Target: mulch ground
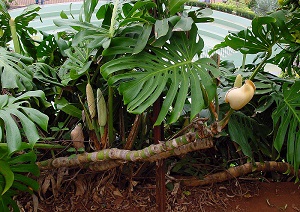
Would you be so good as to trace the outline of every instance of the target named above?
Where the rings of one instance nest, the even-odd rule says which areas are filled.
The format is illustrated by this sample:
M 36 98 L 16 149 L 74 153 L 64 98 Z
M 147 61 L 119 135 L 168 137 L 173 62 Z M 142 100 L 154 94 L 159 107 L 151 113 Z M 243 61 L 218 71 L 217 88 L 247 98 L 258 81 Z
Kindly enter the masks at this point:
M 71 173 L 66 169 L 55 171 L 51 171 L 43 172 L 39 179 L 40 187 L 40 191 L 32 196 L 28 195 L 20 194 L 17 199 L 21 208 L 25 211 L 31 212 L 36 208 L 40 211 L 50 212 L 57 211 L 68 211 L 72 212 L 93 211 L 123 211 L 125 210 L 129 212 L 142 211 L 152 212 L 156 211 L 155 179 L 151 177 L 139 180 L 121 179 L 115 171 L 100 174 L 94 173 Z M 203 211 L 214 212 L 212 211 L 253 212 L 260 211 L 267 212 L 286 211 L 290 212 L 300 211 L 300 190 L 299 185 L 292 182 L 261 182 L 255 178 L 245 180 L 237 179 L 227 182 L 220 183 L 207 186 L 191 187 L 185 187 L 176 182 L 172 182 L 172 187 L 168 186 L 167 195 L 166 211 L 174 212 L 185 211 L 194 212 Z

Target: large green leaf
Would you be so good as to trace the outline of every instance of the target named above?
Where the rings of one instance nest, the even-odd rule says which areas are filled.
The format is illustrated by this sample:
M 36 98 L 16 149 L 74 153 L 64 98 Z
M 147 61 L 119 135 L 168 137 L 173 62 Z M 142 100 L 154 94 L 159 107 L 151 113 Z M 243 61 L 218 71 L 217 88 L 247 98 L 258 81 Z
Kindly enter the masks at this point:
M 39 186 L 38 182 L 30 178 L 20 174 L 15 174 L 15 180 L 21 182 L 26 185 L 33 189 L 35 191 L 37 191 L 39 187 Z
M 1 32 L 2 36 L 0 36 L 0 45 L 1 47 L 5 47 L 7 43 L 11 40 L 11 34 L 9 25 L 10 15 L 11 14 L 9 14 L 4 1 L 0 1 L 0 18 Z
M 62 63 L 63 62 L 63 58 L 58 47 L 58 45 L 57 40 L 56 40 L 54 35 L 50 34 L 51 35 L 44 36 L 43 42 L 42 40 L 37 48 L 37 52 L 36 56 L 39 58 L 43 58 L 44 62 L 48 64 L 49 65 L 55 64 L 57 65 Z
M 37 50 L 36 52 L 35 44 L 32 38 L 32 36 L 36 34 L 37 30 L 32 27 L 29 26 L 30 22 L 34 20 L 35 18 L 39 16 L 38 11 L 42 8 L 35 4 L 34 4 L 29 6 L 25 9 L 23 11 L 20 15 L 15 18 L 16 29 L 18 36 L 23 48 L 23 52 L 26 53 L 26 52 L 34 58 L 36 58 Z
M 29 28 L 29 23 L 37 17 L 40 15 L 37 12 L 42 8 L 37 5 L 33 4 L 25 8 L 20 15 L 15 18 L 15 20 L 17 31 L 20 34 L 24 34 L 21 32 L 25 32 L 26 35 L 31 34 L 31 35 L 37 32 L 34 28 L 30 27 Z
M 183 5 L 189 0 L 169 0 L 168 9 L 170 13 L 170 15 L 173 15 L 177 13 L 177 12 L 181 12 L 183 9 Z
M 67 49 L 65 52 L 67 54 L 68 58 L 65 62 L 60 68 L 58 75 L 62 80 L 63 85 L 67 85 L 70 81 L 78 79 L 81 76 L 87 73 L 90 66 L 92 62 L 93 61 L 89 60 L 90 54 L 90 50 L 85 48 L 74 47 L 74 48 Z
M 25 107 L 20 107 L 21 110 L 34 122 L 44 130 L 46 131 L 48 126 L 48 120 L 49 120 L 48 116 L 40 112 L 40 111 L 33 108 Z
M 274 129 L 277 129 L 276 136 L 274 142 L 274 146 L 278 152 L 280 152 L 284 143 L 287 142 L 287 161 L 294 165 L 295 170 L 299 170 L 300 160 L 300 130 L 299 132 L 300 124 L 300 100 L 299 96 L 300 90 L 300 81 L 298 80 L 290 87 L 288 83 L 284 83 L 282 88 L 284 94 L 276 96 L 277 107 L 273 112 L 272 116 L 274 123 Z
M 16 36 L 17 36 L 22 48 L 23 53 L 28 52 L 31 56 L 35 57 L 36 51 L 33 39 L 30 37 L 37 32 L 34 28 L 30 27 L 29 28 L 29 23 L 33 20 L 38 16 L 39 16 L 37 12 L 41 9 L 39 6 L 34 4 L 29 6 L 25 9 L 23 11 L 20 15 L 14 18 L 14 20 L 16 28 Z M 10 14 L 2 7 L 0 9 L 0 20 L 2 31 L 3 29 L 3 34 L 0 38 L 0 44 L 3 48 L 10 41 L 12 40 L 12 36 L 10 28 L 9 22 L 11 18 Z
M 46 85 L 51 84 L 56 85 L 61 87 L 65 86 L 60 82 L 59 76 L 58 78 L 57 70 L 53 68 L 45 63 L 35 63 L 27 67 L 32 70 L 34 74 L 33 77 L 33 78 L 38 80 Z
M 266 136 L 272 131 L 268 127 L 264 125 L 259 123 L 253 118 L 246 115 L 241 112 L 235 112 L 230 118 L 228 124 L 228 130 L 231 140 L 235 142 L 240 146 L 243 153 L 250 158 L 253 158 L 253 152 L 257 153 L 260 156 L 261 153 L 266 154 L 269 158 L 271 155 L 270 151 L 267 151 L 271 148 L 266 141 Z
M 81 8 L 79 19 L 82 21 L 85 20 L 83 21 L 90 22 L 91 20 L 91 18 L 96 7 L 98 3 L 98 0 L 85 0 Z
M 157 39 L 163 36 L 167 35 L 167 34 L 169 30 L 169 23 L 168 19 L 163 19 L 161 20 L 156 20 L 155 25 L 155 38 Z
M 119 92 L 123 95 L 124 103 L 128 105 L 128 111 L 137 114 L 141 113 L 154 103 L 166 88 L 167 92 L 159 116 L 155 124 L 160 124 L 172 107 L 172 110 L 169 122 L 172 123 L 176 121 L 180 115 L 184 106 L 185 101 L 190 98 L 192 103 L 191 114 L 191 118 L 194 118 L 206 105 L 213 97 L 216 91 L 216 87 L 213 78 L 219 76 L 219 70 L 212 66 L 213 60 L 206 58 L 198 58 L 203 48 L 203 41 L 197 33 L 197 27 L 194 25 L 188 36 L 185 32 L 175 32 L 169 43 L 167 43 L 161 48 L 149 47 L 149 51 L 128 57 L 122 57 L 111 61 L 105 64 L 101 68 L 101 72 L 111 86 L 119 84 Z M 119 72 L 124 70 L 132 70 L 125 73 Z
M 57 109 L 62 111 L 74 117 L 80 118 L 82 117 L 82 113 L 80 109 L 75 106 L 71 103 L 67 101 L 64 97 L 60 98 L 56 98 L 54 104 L 55 102 L 55 105 Z
M 30 91 L 26 92 L 15 98 L 14 102 L 26 100 L 32 99 L 31 98 L 35 100 L 38 106 L 40 106 L 39 101 L 46 107 L 52 106 L 51 105 L 50 103 L 46 101 L 45 93 L 41 90 L 36 90 L 34 91 Z
M 11 157 L 8 162 L 10 165 L 23 163 L 24 162 L 26 161 L 26 163 L 28 162 L 32 163 L 36 163 L 35 162 L 37 158 L 36 153 L 35 155 L 34 151 L 30 151 L 30 152 L 15 156 Z
M 239 51 L 244 54 L 256 54 L 262 52 L 271 52 L 274 45 L 281 39 L 285 37 L 289 37 L 288 29 L 285 25 L 284 20 L 285 15 L 283 11 L 278 11 L 269 16 L 260 17 L 256 17 L 252 22 L 252 27 L 241 31 L 237 33 L 231 33 L 225 37 L 225 40 L 221 43 L 215 46 L 211 53 L 221 48 L 228 47 L 228 46 L 234 49 Z
M 5 186 L 2 191 L 1 194 L 1 196 L 11 187 L 14 181 L 14 174 L 11 170 L 7 162 L 2 160 L 0 160 L 0 175 L 1 173 L 4 177 L 5 181 Z
M 251 122 L 253 121 L 249 118 L 241 113 L 239 114 L 243 116 L 232 116 L 229 121 L 228 123 L 228 127 L 229 133 L 231 140 L 237 143 L 241 148 L 244 154 L 249 157 L 252 158 L 252 149 L 250 145 L 250 140 L 255 140 L 253 133 L 253 128 Z
M 13 89 L 17 88 L 19 90 L 17 91 L 31 90 L 33 87 L 33 74 L 29 68 L 22 62 L 23 59 L 30 60 L 29 58 L 26 58 L 18 54 L 12 52 L 8 52 L 5 48 L 0 47 L 0 70 L 1 84 L 2 88 Z
M 126 3 L 122 5 L 122 9 L 115 18 L 117 20 L 110 20 L 114 18 L 112 15 L 113 11 L 113 4 L 102 5 L 95 16 L 100 20 L 100 27 L 83 20 L 75 21 L 77 20 L 55 20 L 54 23 L 59 26 L 68 26 L 73 28 L 79 32 L 73 38 L 72 45 L 76 46 L 84 44 L 87 48 L 92 49 L 103 47 L 104 51 L 103 56 L 111 55 L 115 53 L 119 54 L 132 53 L 136 54 L 143 50 L 147 43 L 152 29 L 152 24 L 155 20 L 149 14 L 148 10 L 156 5 L 151 1 L 141 2 L 139 1 L 134 4 Z M 113 31 L 109 31 L 110 25 L 114 23 L 117 23 Z M 125 42 L 128 38 L 134 40 L 134 44 Z M 120 40 L 123 39 L 125 43 L 119 43 L 118 40 Z M 110 44 L 114 44 L 112 48 Z
M 8 146 L 9 154 L 17 150 L 20 150 L 21 146 L 22 139 L 19 127 L 16 121 L 19 120 L 22 125 L 23 130 L 31 147 L 35 146 L 34 145 L 40 137 L 37 130 L 36 125 L 40 126 L 42 129 L 47 130 L 48 121 L 48 117 L 39 111 L 35 109 L 27 107 L 21 105 L 25 104 L 29 105 L 29 102 L 25 99 L 32 98 L 37 98 L 44 99 L 41 101 L 46 101 L 45 98 L 44 93 L 40 91 L 34 91 L 25 93 L 17 98 L 10 96 L 4 97 L 8 95 L 1 95 L 0 99 L 8 98 L 7 104 L 3 106 L 0 110 L 0 118 L 3 124 L 0 125 L 1 130 L 5 131 L 5 139 Z
M 85 29 L 85 30 L 89 30 L 104 34 L 108 33 L 107 32 L 107 30 L 96 25 L 90 23 L 78 21 L 77 20 L 59 19 L 55 19 L 57 20 L 53 20 L 54 24 L 60 27 L 70 27 L 78 31 Z
M 0 1 L 0 12 L 5 14 L 9 14 L 8 13 L 7 7 L 4 1 Z

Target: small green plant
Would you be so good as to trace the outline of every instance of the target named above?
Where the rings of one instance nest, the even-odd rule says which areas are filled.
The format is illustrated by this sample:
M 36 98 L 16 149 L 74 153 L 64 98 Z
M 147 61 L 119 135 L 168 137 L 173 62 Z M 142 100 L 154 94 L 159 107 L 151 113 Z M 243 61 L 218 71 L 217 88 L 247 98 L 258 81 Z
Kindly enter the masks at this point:
M 26 151 L 29 147 L 29 145 L 25 143 L 22 143 L 22 152 L 16 152 L 13 154 L 8 154 L 8 150 L 7 146 L 3 145 L 0 146 L 0 211 L 5 212 L 13 211 L 16 212 L 20 211 L 18 206 L 13 197 L 19 193 L 20 191 L 25 192 L 32 194 L 33 192 L 38 190 L 39 186 L 38 182 L 27 175 L 24 175 L 29 173 L 35 177 L 39 176 L 39 168 L 35 163 L 36 159 L 36 155 L 34 151 Z

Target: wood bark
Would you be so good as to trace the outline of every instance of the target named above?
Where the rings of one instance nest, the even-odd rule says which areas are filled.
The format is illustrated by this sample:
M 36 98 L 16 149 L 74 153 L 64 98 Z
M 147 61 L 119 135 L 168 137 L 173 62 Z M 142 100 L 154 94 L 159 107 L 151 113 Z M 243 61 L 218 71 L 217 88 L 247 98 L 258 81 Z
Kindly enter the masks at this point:
M 194 177 L 190 177 L 182 179 L 183 178 L 177 179 L 181 181 L 183 185 L 190 186 L 198 186 L 221 182 L 225 181 L 245 175 L 246 175 L 253 172 L 261 172 L 259 171 L 265 172 L 276 171 L 281 173 L 285 173 L 287 172 L 291 175 L 295 175 L 294 169 L 293 168 L 290 164 L 282 162 L 269 161 L 265 161 L 264 163 L 257 162 L 253 163 L 248 163 L 238 166 L 229 168 L 228 170 L 213 174 L 208 175 L 204 177 L 205 178 L 201 180 L 199 179 Z M 299 171 L 298 176 L 300 173 Z

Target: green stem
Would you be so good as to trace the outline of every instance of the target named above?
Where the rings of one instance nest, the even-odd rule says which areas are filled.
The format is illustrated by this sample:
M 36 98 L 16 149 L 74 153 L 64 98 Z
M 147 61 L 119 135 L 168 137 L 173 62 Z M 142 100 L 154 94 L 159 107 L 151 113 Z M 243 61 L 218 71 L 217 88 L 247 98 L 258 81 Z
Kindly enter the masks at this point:
M 19 40 L 17 35 L 16 26 L 13 18 L 12 17 L 9 21 L 10 29 L 13 41 L 14 48 L 15 52 L 20 54 L 21 52 L 21 50 Z
M 104 135 L 105 131 L 105 127 L 101 126 L 100 127 L 99 131 L 100 129 L 100 137 L 102 138 Z
M 65 146 L 64 146 L 57 144 L 48 144 L 36 143 L 34 146 L 34 148 L 41 149 L 63 149 L 67 147 Z M 7 143 L 0 143 L 0 148 L 7 148 Z M 29 148 L 29 145 L 28 146 Z
M 234 111 L 231 107 L 230 109 L 226 114 L 224 118 L 218 123 L 218 128 L 223 129 L 227 124 L 229 120 L 231 115 L 232 115 L 235 110 Z
M 113 97 L 114 97 L 113 93 L 113 89 L 110 85 L 109 87 L 108 94 L 109 95 L 108 98 L 108 112 L 109 110 L 108 119 L 108 130 L 109 142 L 110 146 L 111 146 L 114 140 L 113 133 Z
M 57 144 L 48 144 L 36 143 L 34 146 L 34 148 L 47 149 L 63 149 L 67 147 L 65 146 L 64 146 Z
M 253 80 L 262 67 L 265 63 L 267 59 L 271 56 L 272 52 L 273 51 L 268 51 L 265 57 L 264 58 L 256 68 L 253 72 L 249 79 L 249 80 Z
M 48 65 L 52 66 L 54 59 L 54 52 L 51 54 L 50 55 Z
M 244 54 L 243 54 L 242 67 L 243 71 L 245 69 L 246 57 L 248 55 Z

